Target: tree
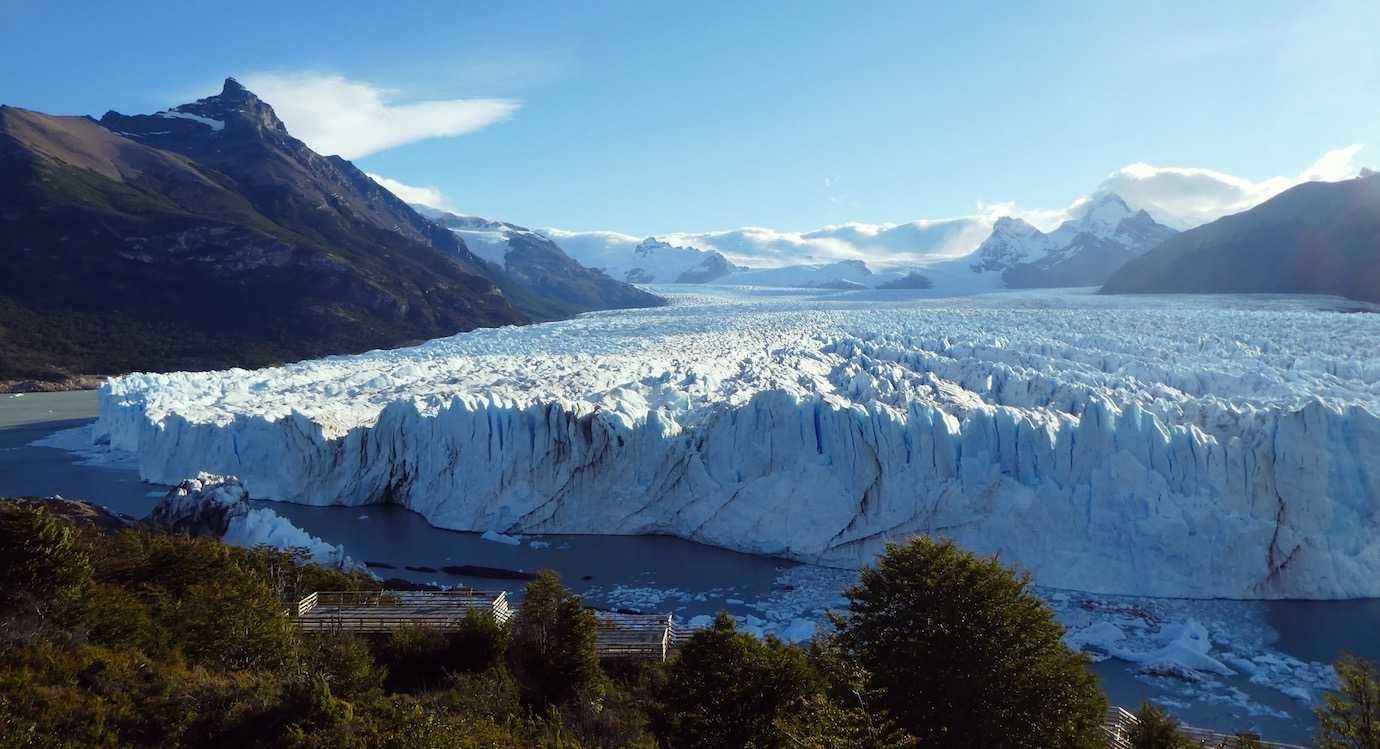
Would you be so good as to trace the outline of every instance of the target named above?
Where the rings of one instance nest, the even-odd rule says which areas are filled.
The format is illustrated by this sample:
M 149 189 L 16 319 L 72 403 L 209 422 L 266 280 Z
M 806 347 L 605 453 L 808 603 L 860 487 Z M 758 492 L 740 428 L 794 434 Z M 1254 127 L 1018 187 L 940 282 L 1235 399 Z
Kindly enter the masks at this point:
M 831 634 L 820 634 L 811 642 L 807 655 L 810 664 L 821 680 L 825 692 L 810 697 L 805 704 L 804 710 L 790 719 L 778 721 L 778 727 L 790 738 L 791 746 L 815 749 L 908 749 L 919 745 L 915 738 L 899 728 L 890 717 L 872 706 L 877 700 L 869 698 L 867 672 L 840 648 L 837 637 Z
M 477 609 L 470 609 L 460 624 L 447 634 L 447 654 L 445 659 L 448 670 L 455 672 L 481 672 L 502 664 L 507 653 L 510 634 L 507 626 L 494 618 L 490 612 Z
M 737 630 L 733 617 L 721 612 L 710 628 L 697 631 L 687 641 L 658 691 L 652 719 L 653 731 L 665 745 L 674 749 L 711 749 L 717 747 L 753 747 L 761 749 L 788 745 L 780 721 L 789 726 L 806 706 L 809 697 L 820 694 L 819 683 L 802 652 L 771 637 L 764 641 Z
M 1028 590 L 1029 576 L 1018 576 L 994 559 L 979 558 L 949 542 L 918 537 L 903 545 L 890 544 L 874 566 L 862 570 L 858 585 L 846 591 L 850 614 L 838 621 L 840 645 L 868 672 L 869 694 L 900 726 L 927 747 L 1099 746 L 1106 703 L 1084 657 L 1069 650 L 1062 642 L 1063 630 L 1042 600 Z
M 1318 749 L 1380 749 L 1380 675 L 1374 663 L 1349 655 L 1342 655 L 1335 664 L 1340 683 L 1339 691 L 1326 693 L 1316 712 L 1319 720 Z
M 16 613 L 22 611 L 46 620 L 51 614 L 71 610 L 79 601 L 92 576 L 92 567 L 88 557 L 79 546 L 75 529 L 71 524 L 56 517 L 40 506 L 9 505 L 0 508 L 0 611 Z
M 602 677 L 596 649 L 598 623 L 594 613 L 583 607 L 581 598 L 563 587 L 556 572 L 543 570 L 528 584 L 523 602 L 512 626 L 509 658 L 514 675 L 521 686 L 524 702 L 531 708 L 542 710 L 568 702 L 578 695 L 598 686 Z
M 1179 730 L 1180 724 L 1165 711 L 1147 700 L 1141 706 L 1136 715 L 1137 721 L 1132 727 L 1129 733 L 1129 739 L 1132 749 L 1188 749 L 1194 746 Z

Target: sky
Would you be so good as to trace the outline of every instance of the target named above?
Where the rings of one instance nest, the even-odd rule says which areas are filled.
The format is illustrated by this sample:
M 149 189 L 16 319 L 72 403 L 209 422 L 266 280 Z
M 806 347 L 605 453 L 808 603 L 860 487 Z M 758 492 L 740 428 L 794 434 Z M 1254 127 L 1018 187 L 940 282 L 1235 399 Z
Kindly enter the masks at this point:
M 1348 2 L 964 3 L 884 2 L 524 2 L 292 3 L 245 0 L 230 4 L 0 0 L 0 102 L 62 115 L 154 111 L 217 92 L 224 77 L 233 75 L 274 106 L 291 130 L 319 152 L 342 154 L 407 198 L 529 226 L 616 230 L 635 236 L 756 226 L 794 233 L 846 222 L 880 224 L 1012 212 L 1047 225 L 1092 192 L 1114 188 L 1181 228 L 1238 209 L 1307 177 L 1340 178 L 1380 162 L 1380 2 Z

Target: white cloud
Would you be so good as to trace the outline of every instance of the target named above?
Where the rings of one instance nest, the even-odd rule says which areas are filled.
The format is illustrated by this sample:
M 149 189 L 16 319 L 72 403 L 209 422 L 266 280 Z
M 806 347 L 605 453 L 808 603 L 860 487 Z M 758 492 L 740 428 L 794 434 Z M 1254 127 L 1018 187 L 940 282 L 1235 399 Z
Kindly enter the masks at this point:
M 506 99 L 463 99 L 396 102 L 396 93 L 366 82 L 350 80 L 338 75 L 308 72 L 259 72 L 239 78 L 245 87 L 270 104 L 292 133 L 317 152 L 352 159 L 423 139 L 461 135 L 507 119 L 521 106 L 519 102 Z
M 433 186 L 419 186 L 409 185 L 383 176 L 367 172 L 366 175 L 405 202 L 419 204 L 442 210 L 454 210 L 450 201 L 439 189 Z
M 1112 173 L 1099 187 L 1099 191 L 1110 191 L 1121 195 L 1130 205 L 1147 210 L 1158 220 L 1180 229 L 1193 227 L 1233 213 L 1244 211 L 1302 182 L 1318 180 L 1333 181 L 1354 177 L 1361 170 L 1356 158 L 1362 146 L 1353 145 L 1327 152 L 1295 177 L 1278 176 L 1256 181 L 1205 168 L 1183 167 L 1162 167 L 1141 163 L 1130 164 Z

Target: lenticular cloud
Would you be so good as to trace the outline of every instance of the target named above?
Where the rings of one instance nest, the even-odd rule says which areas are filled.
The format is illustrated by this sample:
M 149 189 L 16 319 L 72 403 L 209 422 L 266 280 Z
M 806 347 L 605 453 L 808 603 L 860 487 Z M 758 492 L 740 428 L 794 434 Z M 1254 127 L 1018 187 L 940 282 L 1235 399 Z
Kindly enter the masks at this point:
M 366 82 L 350 80 L 338 75 L 310 73 L 256 73 L 243 77 L 243 83 L 265 100 L 273 102 L 275 111 L 293 134 L 318 153 L 339 155 L 348 159 L 354 159 L 404 144 L 431 138 L 456 136 L 475 131 L 508 118 L 521 106 L 514 100 L 485 98 L 398 102 L 393 93 Z

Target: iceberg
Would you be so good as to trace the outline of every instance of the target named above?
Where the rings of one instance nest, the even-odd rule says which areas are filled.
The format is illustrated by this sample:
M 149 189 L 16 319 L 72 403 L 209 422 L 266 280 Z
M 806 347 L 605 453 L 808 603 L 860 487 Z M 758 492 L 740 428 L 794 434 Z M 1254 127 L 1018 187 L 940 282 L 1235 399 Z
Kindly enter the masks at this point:
M 262 545 L 284 550 L 301 549 L 314 564 L 341 569 L 361 568 L 345 552 L 342 546 L 330 544 L 308 533 L 270 509 L 253 507 L 248 504 L 249 492 L 237 477 L 215 475 L 202 472 L 195 477 L 181 481 L 160 500 L 148 518 L 153 526 L 173 532 L 219 538 L 228 544 L 250 548 Z
M 1003 293 L 948 299 L 697 287 L 657 289 L 674 301 L 666 308 L 594 313 L 563 322 L 473 331 L 405 349 L 319 359 L 265 370 L 127 375 L 105 383 L 94 438 L 135 454 L 144 479 L 172 483 L 201 471 L 240 476 L 259 498 L 320 505 L 402 504 L 441 527 L 516 536 L 529 533 L 666 534 L 743 551 L 850 569 L 865 564 L 890 542 L 921 534 L 943 536 L 1028 571 L 1040 585 L 1098 593 L 1201 598 L 1340 598 L 1380 596 L 1380 314 L 1342 314 L 1357 305 L 1325 297 L 1112 297 L 1065 291 Z

